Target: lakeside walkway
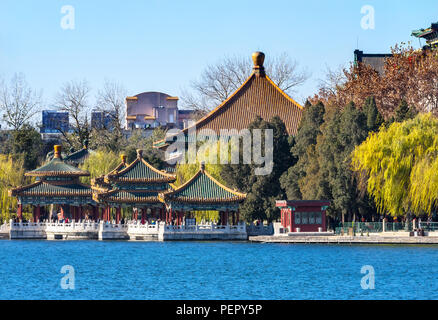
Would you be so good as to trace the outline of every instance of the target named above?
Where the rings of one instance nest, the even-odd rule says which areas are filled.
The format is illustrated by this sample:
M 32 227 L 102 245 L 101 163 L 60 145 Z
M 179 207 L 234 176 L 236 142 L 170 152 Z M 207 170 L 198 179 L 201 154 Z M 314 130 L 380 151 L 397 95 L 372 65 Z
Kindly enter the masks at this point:
M 438 236 L 420 236 L 398 235 L 381 235 L 359 236 L 317 236 L 307 235 L 299 236 L 250 236 L 248 240 L 252 242 L 269 243 L 301 244 L 305 243 L 308 244 L 427 244 L 431 245 L 438 244 Z

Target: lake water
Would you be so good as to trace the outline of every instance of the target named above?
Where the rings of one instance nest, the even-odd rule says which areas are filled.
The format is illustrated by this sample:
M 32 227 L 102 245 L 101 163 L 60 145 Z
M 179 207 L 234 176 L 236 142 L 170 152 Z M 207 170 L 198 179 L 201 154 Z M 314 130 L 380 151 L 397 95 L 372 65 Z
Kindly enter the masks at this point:
M 438 299 L 438 246 L 370 246 L 257 244 L 245 242 L 148 242 L 52 241 L 14 241 L 2 240 L 0 244 L 0 299 L 205 299 L 348 299 Z M 365 265 L 373 266 L 375 274 L 375 290 L 364 290 L 361 286 L 361 268 Z M 61 289 L 61 280 L 65 275 L 60 272 L 64 265 L 71 265 L 75 272 L 75 290 Z

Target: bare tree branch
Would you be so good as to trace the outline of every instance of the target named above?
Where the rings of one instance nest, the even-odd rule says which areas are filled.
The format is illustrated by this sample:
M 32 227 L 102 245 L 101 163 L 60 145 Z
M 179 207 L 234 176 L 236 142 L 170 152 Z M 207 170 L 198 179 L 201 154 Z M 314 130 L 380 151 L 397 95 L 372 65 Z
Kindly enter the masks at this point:
M 40 111 L 41 99 L 42 94 L 31 89 L 25 79 L 24 73 L 14 75 L 9 86 L 7 86 L 3 80 L 0 84 L 0 110 L 3 114 L 3 121 L 14 130 L 19 130 L 24 124 L 28 123 L 33 116 L 39 111 Z
M 205 113 L 220 104 L 239 88 L 250 75 L 252 71 L 253 65 L 249 57 L 244 57 L 235 56 L 231 57 L 227 57 L 215 64 L 207 66 L 201 75 L 199 80 L 193 81 L 190 86 L 193 92 L 184 91 L 180 99 L 185 107 L 201 111 Z M 265 68 L 268 75 L 281 89 L 290 94 L 295 92 L 296 88 L 304 83 L 309 77 L 309 73 L 305 70 L 298 70 L 298 63 L 290 58 L 286 52 L 281 54 L 268 60 Z
M 88 119 L 87 115 L 90 109 L 88 102 L 88 97 L 91 90 L 86 80 L 80 81 L 71 81 L 64 84 L 61 88 L 56 97 L 55 102 L 60 111 L 68 112 L 70 117 L 73 121 L 72 127 L 74 140 L 67 139 L 67 142 L 73 147 L 82 146 L 85 140 L 89 140 L 90 134 Z M 62 133 L 64 137 L 69 134 L 63 130 L 61 126 L 58 130 Z

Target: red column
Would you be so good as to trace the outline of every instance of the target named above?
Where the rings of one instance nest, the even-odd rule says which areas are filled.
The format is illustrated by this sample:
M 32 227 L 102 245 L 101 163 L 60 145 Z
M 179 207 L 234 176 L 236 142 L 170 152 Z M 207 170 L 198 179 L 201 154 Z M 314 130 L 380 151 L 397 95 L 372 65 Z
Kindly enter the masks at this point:
M 238 224 L 240 222 L 239 217 L 239 210 L 237 210 L 236 213 L 236 223 Z
M 22 204 L 18 204 L 17 209 L 17 218 L 20 220 L 22 220 Z
M 145 224 L 145 209 L 141 209 L 141 224 Z
M 229 213 L 228 208 L 225 213 L 225 225 L 228 225 L 229 221 Z
M 116 223 L 119 224 L 121 215 L 121 209 L 119 206 L 116 210 Z
M 83 209 L 82 211 L 82 206 L 79 206 L 77 209 L 77 219 L 78 221 L 82 219 L 82 215 Z
M 294 211 L 293 213 L 291 209 L 289 209 L 289 218 L 290 230 L 288 231 L 293 232 L 294 232 L 295 227 L 294 220 Z
M 326 211 L 324 211 L 326 210 L 322 211 L 322 231 L 326 232 L 327 231 L 326 226 Z
M 34 206 L 33 211 L 33 221 L 36 222 L 38 221 L 40 214 L 40 206 L 38 205 L 36 206 Z

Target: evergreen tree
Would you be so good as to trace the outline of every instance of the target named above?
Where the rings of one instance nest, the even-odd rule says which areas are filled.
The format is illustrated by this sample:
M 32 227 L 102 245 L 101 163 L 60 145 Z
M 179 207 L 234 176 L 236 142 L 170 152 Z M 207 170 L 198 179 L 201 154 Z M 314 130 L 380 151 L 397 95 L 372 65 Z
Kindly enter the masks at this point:
M 378 110 L 377 107 L 374 97 L 373 98 L 372 96 L 367 98 L 362 109 L 366 116 L 367 120 L 367 126 L 369 131 L 377 131 L 384 122 L 384 120 L 382 116 Z
M 43 155 L 44 146 L 42 140 L 40 133 L 33 127 L 28 124 L 24 124 L 20 129 L 12 131 L 11 138 L 10 136 L 9 141 L 8 152 L 12 154 L 13 158 L 23 157 L 24 163 L 24 168 L 27 170 L 33 170 L 38 166 Z
M 273 129 L 273 149 L 265 152 L 273 152 L 273 168 L 271 173 L 267 175 L 257 175 L 255 169 L 260 166 L 255 164 L 224 165 L 221 175 L 227 185 L 235 188 L 247 193 L 247 198 L 240 207 L 241 217 L 247 221 L 252 221 L 256 219 L 271 221 L 277 219 L 279 215 L 279 211 L 275 206 L 275 200 L 284 199 L 285 195 L 279 183 L 279 179 L 282 175 L 292 163 L 293 157 L 290 152 L 290 146 L 285 123 L 278 117 L 274 117 L 269 121 L 265 121 L 259 117 L 248 127 L 251 132 L 255 129 Z M 242 155 L 242 148 L 240 149 Z
M 409 106 L 407 102 L 403 99 L 400 103 L 398 107 L 395 112 L 394 121 L 397 122 L 401 122 L 414 118 L 416 114 L 415 110 Z
M 324 121 L 325 108 L 323 104 L 320 102 L 314 105 L 305 107 L 303 113 L 301 122 L 296 137 L 292 140 L 293 144 L 291 150 L 292 156 L 295 157 L 294 166 L 289 167 L 288 171 L 284 173 L 280 179 L 281 185 L 285 191 L 288 199 L 302 199 L 303 196 L 300 189 L 299 180 L 305 177 L 305 167 L 310 160 L 308 156 L 308 148 L 312 145 L 316 145 L 318 136 L 320 133 L 320 127 Z

